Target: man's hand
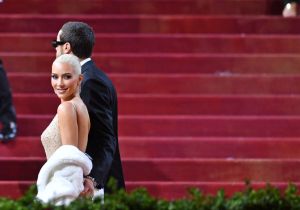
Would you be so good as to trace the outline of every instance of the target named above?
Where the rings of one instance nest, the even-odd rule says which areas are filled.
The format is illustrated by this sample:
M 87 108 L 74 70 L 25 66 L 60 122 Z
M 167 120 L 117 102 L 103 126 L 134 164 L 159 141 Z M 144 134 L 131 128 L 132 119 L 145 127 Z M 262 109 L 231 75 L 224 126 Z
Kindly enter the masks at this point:
M 94 195 L 94 184 L 92 180 L 88 178 L 84 178 L 84 189 L 80 194 L 80 196 L 89 197 L 91 197 L 91 199 Z

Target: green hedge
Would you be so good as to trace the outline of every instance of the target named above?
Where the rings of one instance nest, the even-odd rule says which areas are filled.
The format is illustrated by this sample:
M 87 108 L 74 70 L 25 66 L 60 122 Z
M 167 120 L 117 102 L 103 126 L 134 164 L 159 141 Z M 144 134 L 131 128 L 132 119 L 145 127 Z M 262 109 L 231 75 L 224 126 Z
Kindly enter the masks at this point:
M 206 195 L 197 189 L 189 189 L 185 198 L 171 201 L 154 198 L 145 189 L 141 188 L 135 190 L 130 193 L 127 193 L 123 191 L 115 191 L 110 195 L 106 195 L 104 204 L 99 200 L 92 201 L 88 199 L 79 199 L 73 202 L 67 207 L 62 206 L 58 207 L 55 207 L 51 205 L 44 205 L 34 199 L 36 194 L 36 187 L 32 186 L 30 190 L 21 198 L 18 200 L 14 200 L 6 198 L 0 198 L 0 210 L 38 210 L 42 209 L 49 210 L 300 210 L 300 198 L 297 187 L 291 183 L 282 193 L 279 189 L 267 184 L 264 188 L 256 190 L 252 188 L 250 184 L 246 184 L 244 192 L 238 192 L 229 197 L 226 197 L 224 191 L 220 190 L 214 195 Z

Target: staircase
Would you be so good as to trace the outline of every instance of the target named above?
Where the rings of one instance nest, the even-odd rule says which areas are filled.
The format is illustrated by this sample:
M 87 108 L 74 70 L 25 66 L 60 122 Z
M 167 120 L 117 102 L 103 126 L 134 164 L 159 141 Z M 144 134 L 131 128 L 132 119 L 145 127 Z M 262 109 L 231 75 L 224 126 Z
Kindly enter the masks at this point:
M 228 195 L 244 188 L 244 180 L 251 180 L 254 187 L 262 187 L 267 181 L 281 188 L 291 182 L 300 185 L 300 37 L 300 18 L 284 19 L 280 16 L 282 5 L 281 0 L 101 0 L 77 0 L 75 5 L 73 0 L 56 0 L 48 1 L 26 0 L 5 0 L 0 6 L 0 56 L 4 62 L 13 91 L 14 101 L 18 113 L 19 135 L 15 142 L 0 145 L 0 196 L 19 197 L 36 179 L 38 172 L 45 160 L 45 156 L 39 137 L 54 115 L 59 102 L 50 87 L 51 64 L 56 54 L 50 43 L 63 23 L 70 20 L 81 20 L 91 25 L 96 33 L 96 44 L 93 58 L 99 66 L 106 71 L 116 85 L 119 97 L 119 138 L 126 183 L 128 191 L 138 187 L 145 187 L 155 196 L 171 199 L 183 197 L 188 187 L 199 187 L 204 193 L 214 193 L 222 187 Z

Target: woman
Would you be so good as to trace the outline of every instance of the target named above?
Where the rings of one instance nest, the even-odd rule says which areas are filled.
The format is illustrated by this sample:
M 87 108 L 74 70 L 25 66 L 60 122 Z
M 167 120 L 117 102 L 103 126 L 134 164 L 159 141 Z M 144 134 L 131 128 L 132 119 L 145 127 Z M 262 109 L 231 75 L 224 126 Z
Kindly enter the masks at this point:
M 58 106 L 57 113 L 50 124 L 42 134 L 41 139 L 47 157 L 47 161 L 40 171 L 37 182 L 38 190 L 37 198 L 45 202 L 52 202 L 57 205 L 68 204 L 73 200 L 77 198 L 83 190 L 83 176 L 89 174 L 92 167 L 91 161 L 85 153 L 90 125 L 90 121 L 87 109 L 79 95 L 80 91 L 80 84 L 83 78 L 81 71 L 80 62 L 76 56 L 69 54 L 64 54 L 55 59 L 52 65 L 51 83 L 55 93 L 61 101 L 60 105 Z

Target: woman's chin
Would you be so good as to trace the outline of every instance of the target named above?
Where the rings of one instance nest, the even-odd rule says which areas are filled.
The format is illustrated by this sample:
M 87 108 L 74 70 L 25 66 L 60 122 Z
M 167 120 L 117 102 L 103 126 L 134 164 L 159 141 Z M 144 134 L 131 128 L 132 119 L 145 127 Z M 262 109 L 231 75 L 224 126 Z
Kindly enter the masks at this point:
M 57 97 L 62 100 L 65 100 L 67 98 L 66 95 L 62 94 L 56 93 Z

